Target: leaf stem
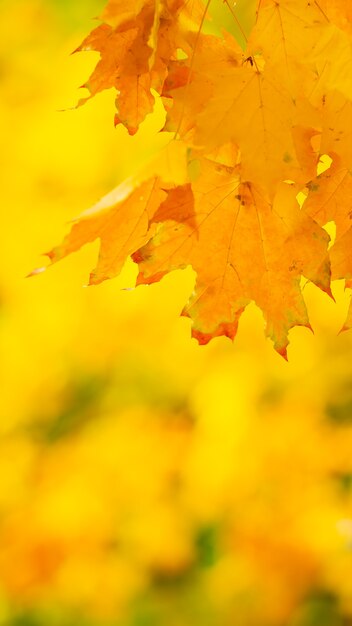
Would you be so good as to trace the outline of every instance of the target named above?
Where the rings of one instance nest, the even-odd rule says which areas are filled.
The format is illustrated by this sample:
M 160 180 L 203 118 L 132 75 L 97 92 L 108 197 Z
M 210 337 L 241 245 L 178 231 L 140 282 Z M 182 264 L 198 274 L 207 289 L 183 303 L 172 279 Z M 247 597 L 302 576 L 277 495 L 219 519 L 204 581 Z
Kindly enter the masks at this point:
M 177 128 L 175 132 L 175 140 L 179 133 L 183 119 L 185 111 L 186 103 L 189 90 L 191 76 L 194 64 L 195 59 L 195 55 L 199 40 L 200 36 L 204 23 L 211 1 L 212 0 L 207 0 L 207 2 L 199 27 L 196 37 L 194 47 L 192 53 L 189 71 L 185 90 L 185 94 L 181 113 L 179 122 Z
M 229 2 L 229 0 L 223 0 L 225 4 L 226 4 L 232 15 L 246 43 L 248 43 L 248 39 L 240 22 L 234 10 L 231 6 Z

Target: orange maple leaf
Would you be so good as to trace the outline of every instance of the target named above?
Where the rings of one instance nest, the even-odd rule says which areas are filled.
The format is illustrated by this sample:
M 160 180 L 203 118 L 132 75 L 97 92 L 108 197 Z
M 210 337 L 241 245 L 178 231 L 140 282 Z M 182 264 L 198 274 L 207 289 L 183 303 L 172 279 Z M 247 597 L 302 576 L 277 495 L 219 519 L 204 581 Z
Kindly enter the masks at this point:
M 115 124 L 123 124 L 132 136 L 136 133 L 140 124 L 153 109 L 154 103 L 153 89 L 160 94 L 168 72 L 168 65 L 171 59 L 176 58 L 177 50 L 182 49 L 186 53 L 191 52 L 187 39 L 188 29 L 196 28 L 200 10 L 199 2 L 183 0 L 136 0 L 130 3 L 119 0 L 110 1 L 102 15 L 104 22 L 89 35 L 76 51 L 96 51 L 100 53 L 101 58 L 93 73 L 84 85 L 90 92 L 89 98 L 82 99 L 79 104 L 83 104 L 88 99 L 104 89 L 114 87 L 117 91 Z
M 299 208 L 295 186 L 283 183 L 278 187 L 273 201 L 250 182 L 242 182 L 238 167 L 221 166 L 204 158 L 201 162 L 201 173 L 191 187 L 191 192 L 171 190 L 160 208 L 162 223 L 148 243 L 134 257 L 141 269 L 137 283 L 152 282 L 172 270 L 192 265 L 197 274 L 195 291 L 184 312 L 193 320 L 193 333 L 203 344 L 219 333 L 234 336 L 238 319 L 244 308 L 251 300 L 255 301 L 264 313 L 267 323 L 267 333 L 272 339 L 277 350 L 286 357 L 287 337 L 289 329 L 296 325 L 310 326 L 300 287 L 300 276 L 304 276 L 326 291 L 330 291 L 330 269 L 327 251 L 329 238 L 326 232 Z

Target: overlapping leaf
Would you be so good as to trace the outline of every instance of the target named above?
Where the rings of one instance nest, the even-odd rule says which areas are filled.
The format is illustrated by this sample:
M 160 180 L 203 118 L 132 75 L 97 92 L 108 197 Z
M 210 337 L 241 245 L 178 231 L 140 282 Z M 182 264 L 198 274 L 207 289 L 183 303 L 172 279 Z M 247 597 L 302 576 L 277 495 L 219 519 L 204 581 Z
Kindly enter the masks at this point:
M 160 210 L 162 223 L 147 245 L 140 250 L 135 257 L 141 271 L 138 282 L 152 282 L 171 270 L 191 265 L 197 273 L 196 289 L 184 312 L 194 321 L 194 335 L 204 344 L 212 337 L 222 333 L 234 338 L 238 319 L 247 303 L 253 299 L 262 310 L 267 322 L 267 332 L 279 352 L 286 356 L 287 336 L 289 329 L 295 325 L 309 325 L 307 314 L 300 288 L 300 278 L 303 274 L 324 290 L 329 291 L 330 272 L 327 254 L 328 234 L 299 209 L 294 186 L 284 183 L 279 186 L 273 202 L 251 183 L 243 182 L 236 167 L 232 168 L 202 159 L 200 176 L 191 186 L 191 194 L 187 188 L 170 191 Z
M 124 182 L 111 192 L 93 207 L 87 211 L 77 220 L 61 245 L 51 251 L 47 254 L 53 263 L 75 251 L 85 244 L 100 239 L 100 252 L 97 266 L 90 276 L 89 284 L 97 284 L 107 279 L 116 276 L 121 270 L 126 258 L 147 242 L 156 228 L 152 224 L 154 216 L 167 194 L 166 189 L 185 182 L 187 178 L 186 156 L 185 147 L 180 143 L 173 143 L 164 150 L 158 158 L 138 174 Z
M 115 119 L 116 124 L 122 123 L 132 135 L 138 130 L 139 125 L 153 109 L 154 102 L 153 89 L 160 93 L 167 75 L 169 61 L 176 56 L 178 48 L 190 53 L 186 35 L 189 29 L 196 28 L 200 10 L 198 0 L 139 0 L 129 3 L 118 0 L 114 0 L 109 2 L 102 15 L 104 23 L 97 27 L 81 44 L 77 51 L 92 50 L 100 53 L 101 58 L 93 73 L 85 85 L 90 91 L 90 98 L 105 89 L 113 87 L 118 91 L 116 102 L 117 112 Z

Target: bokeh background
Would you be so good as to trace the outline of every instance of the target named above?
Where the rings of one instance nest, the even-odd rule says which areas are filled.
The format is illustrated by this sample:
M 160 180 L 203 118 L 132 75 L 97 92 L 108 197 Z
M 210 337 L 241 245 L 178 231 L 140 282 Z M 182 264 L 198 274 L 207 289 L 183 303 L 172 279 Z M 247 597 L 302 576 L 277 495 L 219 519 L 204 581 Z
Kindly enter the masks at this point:
M 2 220 L 0 254 L 1 413 L 0 426 L 0 625 L 14 626 L 351 626 L 352 618 L 352 333 L 339 333 L 351 298 L 341 281 L 334 284 L 336 303 L 310 284 L 305 285 L 304 292 L 315 334 L 299 327 L 291 332 L 288 364 L 276 354 L 263 333 L 263 317 L 253 304 L 243 315 L 234 345 L 222 337 L 201 348 L 190 336 L 190 322 L 178 316 L 193 287 L 193 270 L 175 272 L 155 285 L 131 289 L 137 271 L 129 261 L 119 278 L 96 287 L 84 288 L 98 250 L 95 243 L 31 280 L 24 277 L 42 262 L 40 255 L 61 240 L 71 220 L 147 160 L 166 140 L 157 133 L 163 119 L 160 107 L 146 120 L 138 135 L 131 139 L 123 128 L 113 129 L 113 93 L 106 92 L 75 111 L 79 85 L 84 83 L 97 60 L 95 53 L 70 54 L 94 25 L 91 18 L 100 13 L 104 0 L 0 0 L 0 128 L 2 144 L 0 159 Z M 236 29 L 224 3 L 214 0 L 214 27 Z M 253 4 L 239 1 L 238 14 L 246 29 L 252 18 Z

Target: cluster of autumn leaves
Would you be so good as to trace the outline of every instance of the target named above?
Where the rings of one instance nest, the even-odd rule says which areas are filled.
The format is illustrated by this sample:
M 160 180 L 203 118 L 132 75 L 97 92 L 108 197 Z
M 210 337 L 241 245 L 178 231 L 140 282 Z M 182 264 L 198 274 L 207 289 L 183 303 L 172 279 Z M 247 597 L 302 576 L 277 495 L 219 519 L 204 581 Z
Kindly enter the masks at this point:
M 349 300 L 341 280 L 333 289 L 337 304 L 309 283 L 303 290 L 316 336 L 298 328 L 292 332 L 289 364 L 278 357 L 261 335 L 260 310 L 248 305 L 233 350 L 230 342 L 220 338 L 201 349 L 189 337 L 189 322 L 176 317 L 192 287 L 192 271 L 175 272 L 150 288 L 122 290 L 134 280 L 136 265 L 128 262 L 119 277 L 93 289 L 83 289 L 87 267 L 93 266 L 98 241 L 34 281 L 22 278 L 75 207 L 87 207 L 119 174 L 122 178 L 147 151 L 171 137 L 166 132 L 154 138 L 155 116 L 151 116 L 132 140 L 124 129 L 104 122 L 113 94 L 111 90 L 70 115 L 55 112 L 70 105 L 78 76 L 88 75 L 94 54 L 66 55 L 84 35 L 76 30 L 85 15 L 94 15 L 101 0 L 78 0 L 74 2 L 5 0 L 0 5 L 0 56 L 2 60 L 0 109 L 7 152 L 3 156 L 3 221 L 0 272 L 2 357 L 0 361 L 1 394 L 0 445 L 0 622 L 9 626 L 186 626 L 210 625 L 284 626 L 347 626 L 352 617 L 352 582 L 351 573 L 352 517 L 351 332 L 335 337 Z M 174 154 L 175 172 L 165 157 L 157 166 L 166 180 L 162 192 L 182 186 L 180 161 L 182 142 L 173 142 L 164 154 Z M 152 162 L 148 175 L 141 173 L 141 182 L 130 181 L 119 193 L 127 200 L 136 188 L 144 195 L 157 167 Z M 198 158 L 188 166 L 193 183 L 198 174 Z M 116 211 L 119 230 L 129 227 Z M 106 201 L 106 216 L 118 195 Z
M 222 36 L 204 33 L 204 27 L 211 12 L 211 1 L 204 3 L 199 0 L 110 0 L 101 17 L 103 22 L 84 41 L 78 50 L 98 50 L 101 58 L 86 85 L 91 97 L 108 87 L 117 89 L 115 122 L 134 134 L 154 105 L 155 97 L 161 98 L 167 114 L 163 131 L 169 133 L 170 143 L 150 165 L 117 188 L 77 221 L 63 243 L 48 254 L 53 262 L 99 237 L 101 244 L 98 263 L 89 280 L 92 285 L 117 275 L 128 255 L 139 265 L 138 283 L 153 283 L 172 270 L 191 265 L 197 274 L 195 290 L 183 313 L 193 320 L 193 334 L 202 344 L 219 335 L 235 336 L 239 319 L 248 302 L 254 301 L 264 313 L 267 335 L 271 338 L 277 351 L 286 357 L 289 330 L 296 325 L 310 326 L 301 288 L 303 276 L 330 295 L 330 279 L 352 279 L 351 231 L 352 99 L 352 8 L 341 0 L 259 0 L 252 30 L 246 36 L 246 50 L 242 50 L 233 36 L 225 31 Z M 336 240 L 332 246 L 324 226 L 331 221 L 336 224 Z M 352 314 L 350 310 L 344 328 L 352 326 Z M 323 156 L 326 169 L 318 168 Z M 229 7 L 236 21 L 235 8 Z

